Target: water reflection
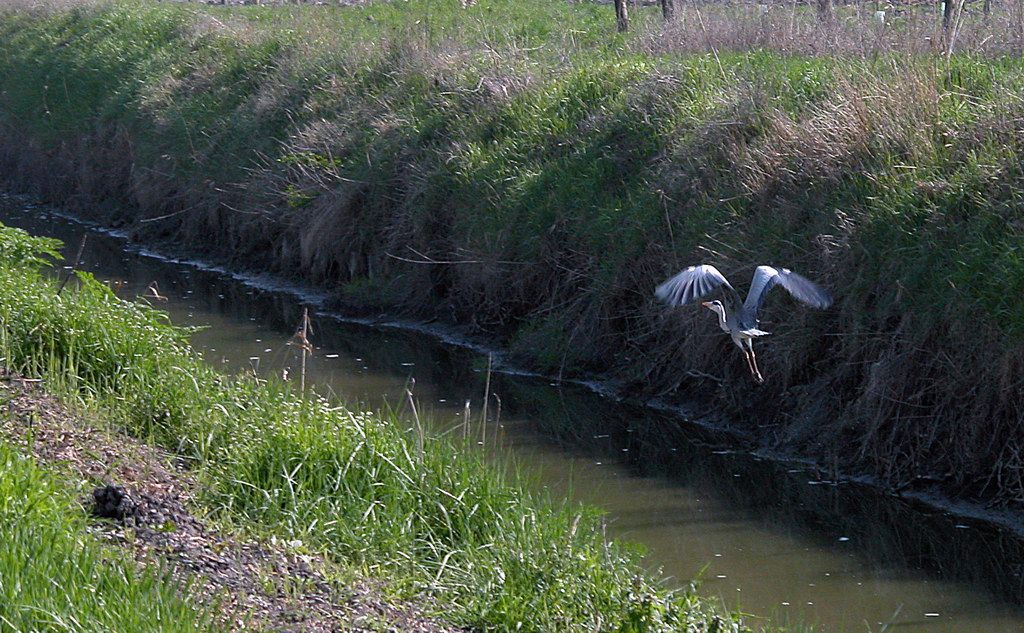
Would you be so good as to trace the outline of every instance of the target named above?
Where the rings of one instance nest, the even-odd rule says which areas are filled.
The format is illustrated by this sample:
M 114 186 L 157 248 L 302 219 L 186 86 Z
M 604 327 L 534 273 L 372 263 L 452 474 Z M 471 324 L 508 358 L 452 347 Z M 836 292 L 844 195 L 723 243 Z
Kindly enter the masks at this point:
M 854 484 L 832 485 L 808 470 L 723 450 L 715 434 L 648 410 L 615 403 L 580 386 L 551 387 L 546 379 L 498 373 L 490 375 L 495 398 L 489 402 L 486 448 L 500 458 L 510 455 L 553 495 L 593 503 L 609 511 L 609 532 L 643 544 L 650 552 L 647 560 L 682 584 L 702 575 L 702 591 L 750 612 L 820 624 L 821 630 L 878 631 L 886 622 L 902 631 L 1017 631 L 1024 627 L 1024 612 L 1010 604 L 1024 601 L 1022 540 L 1006 533 L 915 506 Z M 120 240 L 92 233 L 81 266 L 108 280 L 124 280 L 121 297 L 137 297 L 154 279 L 170 301 L 162 305 L 177 323 L 204 326 L 193 339 L 209 361 L 235 371 L 255 367 L 263 374 L 298 371 L 298 351 L 287 345 L 303 311 L 295 296 L 245 285 L 222 274 L 126 253 Z M 376 409 L 384 402 L 401 407 L 412 378 L 417 401 L 443 432 L 463 423 L 467 401 L 473 420 L 479 420 L 488 359 L 474 350 L 446 345 L 420 333 L 344 322 L 318 313 L 311 338 L 317 349 L 307 368 L 309 382 L 345 401 Z M 77 245 L 84 228 L 18 202 L 0 200 L 0 220 Z M 474 437 L 484 437 L 482 427 L 472 427 Z

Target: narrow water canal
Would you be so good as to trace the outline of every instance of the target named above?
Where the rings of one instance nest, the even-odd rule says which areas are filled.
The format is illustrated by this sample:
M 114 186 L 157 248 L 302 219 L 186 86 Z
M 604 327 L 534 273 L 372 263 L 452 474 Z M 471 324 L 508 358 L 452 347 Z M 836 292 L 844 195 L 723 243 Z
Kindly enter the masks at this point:
M 491 375 L 493 398 L 485 437 L 479 424 L 472 431 L 496 456 L 512 456 L 527 474 L 555 495 L 607 509 L 610 533 L 645 546 L 651 568 L 660 568 L 679 586 L 700 575 L 700 593 L 720 597 L 730 606 L 783 623 L 790 621 L 816 625 L 820 631 L 1010 632 L 1024 630 L 1023 543 L 1018 538 L 972 522 L 910 506 L 857 485 L 822 482 L 810 471 L 716 448 L 714 437 L 676 418 L 614 402 L 580 386 L 554 386 L 544 379 L 498 372 Z M 102 279 L 125 281 L 121 297 L 140 296 L 153 280 L 170 300 L 159 305 L 180 325 L 207 326 L 192 339 L 210 362 L 234 372 L 253 367 L 262 373 L 298 372 L 296 350 L 286 344 L 300 318 L 302 299 L 295 294 L 131 250 L 122 239 L 91 231 L 80 266 Z M 345 401 L 372 408 L 403 403 L 406 386 L 414 379 L 415 398 L 440 430 L 459 429 L 468 400 L 472 419 L 479 420 L 488 358 L 480 352 L 442 342 L 428 334 L 385 325 L 367 326 L 316 312 L 307 381 Z M 0 222 L 66 241 L 65 251 L 74 251 L 86 228 L 22 200 L 0 196 Z

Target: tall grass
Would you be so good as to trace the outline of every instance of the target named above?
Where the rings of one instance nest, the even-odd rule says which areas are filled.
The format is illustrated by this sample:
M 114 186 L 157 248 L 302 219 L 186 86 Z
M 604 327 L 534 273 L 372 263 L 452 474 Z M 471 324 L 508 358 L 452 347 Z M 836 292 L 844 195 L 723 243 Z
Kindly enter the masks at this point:
M 637 12 L 634 34 L 616 35 L 608 7 L 590 3 L 493 0 L 462 10 L 457 4 L 411 0 L 352 8 L 212 8 L 126 3 L 5 11 L 0 31 L 0 160 L 12 183 L 112 222 L 130 222 L 149 239 L 171 238 L 242 265 L 294 275 L 337 289 L 339 304 L 449 319 L 507 343 L 520 360 L 552 373 L 602 372 L 646 396 L 673 392 L 710 398 L 771 445 L 814 454 L 900 486 L 925 476 L 943 479 L 947 491 L 1024 503 L 1022 401 L 1016 397 L 1024 336 L 1024 261 L 1017 254 L 1022 230 L 1021 95 L 1024 79 L 1017 6 L 995 4 L 991 16 L 967 12 L 955 47 L 934 44 L 936 15 L 927 7 L 888 14 L 885 27 L 854 7 L 837 8 L 835 25 L 819 27 L 806 7 L 684 7 L 676 23 L 664 27 L 653 12 Z M 763 346 L 768 387 L 747 387 L 740 358 L 725 353 L 697 310 L 668 312 L 649 298 L 654 285 L 685 264 L 708 260 L 739 278 L 763 261 L 797 268 L 835 288 L 838 302 L 829 314 L 794 311 Z M 766 316 L 783 315 L 782 298 L 770 302 Z
M 965 3 L 963 11 L 951 21 L 951 29 L 944 28 L 941 4 L 896 2 L 883 4 L 857 3 L 836 3 L 832 20 L 822 20 L 811 3 L 752 3 L 739 6 L 716 3 L 689 3 L 678 8 L 677 19 L 668 25 L 645 29 L 637 41 L 638 46 L 653 53 L 771 51 L 786 55 L 835 56 L 859 58 L 881 55 L 936 55 L 940 57 L 956 52 L 996 56 L 1019 54 L 1024 47 L 1024 15 L 1019 4 L 1011 2 L 994 3 L 987 14 L 978 3 Z
M 355 413 L 317 396 L 304 398 L 285 384 L 265 382 L 248 376 L 225 377 L 204 364 L 186 344 L 186 332 L 167 323 L 164 315 L 144 304 L 123 302 L 87 274 L 79 274 L 79 286 L 57 296 L 54 284 L 23 258 L 27 245 L 48 250 L 54 245 L 5 227 L 0 233 L 0 322 L 4 357 L 7 367 L 45 378 L 50 386 L 103 411 L 129 432 L 173 448 L 194 462 L 202 480 L 202 502 L 220 519 L 247 529 L 279 536 L 390 580 L 403 593 L 435 596 L 453 622 L 473 628 L 511 630 L 738 630 L 742 627 L 687 593 L 667 594 L 641 571 L 634 550 L 605 538 L 602 517 L 592 509 L 561 506 L 525 490 L 514 477 L 483 463 L 480 454 L 440 439 L 416 437 L 394 417 Z
M 196 608 L 188 593 L 164 572 L 157 569 L 141 569 L 125 554 L 103 545 L 88 535 L 85 515 L 71 495 L 67 483 L 44 471 L 4 442 L 0 444 L 0 540 L 0 629 L 11 631 L 141 632 L 146 631 L 176 632 L 216 630 L 207 614 Z

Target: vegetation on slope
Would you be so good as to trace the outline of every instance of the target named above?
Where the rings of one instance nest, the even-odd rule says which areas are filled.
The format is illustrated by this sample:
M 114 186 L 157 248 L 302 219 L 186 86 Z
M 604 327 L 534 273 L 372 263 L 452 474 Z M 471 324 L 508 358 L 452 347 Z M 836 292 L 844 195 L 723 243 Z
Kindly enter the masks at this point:
M 109 547 L 102 546 L 86 532 L 86 516 L 59 480 L 20 455 L 6 443 L 0 443 L 0 535 L 5 546 L 0 550 L 0 623 L 6 631 L 151 631 L 174 632 L 217 630 L 208 623 L 209 618 L 187 601 L 177 584 L 158 570 L 138 570 L 134 561 Z
M 483 0 L 470 8 L 414 0 L 355 8 L 205 8 L 127 3 L 5 10 L 0 31 L 0 125 L 5 130 L 0 159 L 13 184 L 133 226 L 144 238 L 172 237 L 245 265 L 290 273 L 335 287 L 347 306 L 395 309 L 453 320 L 504 340 L 526 361 L 554 373 L 602 372 L 648 396 L 680 390 L 710 396 L 768 444 L 782 446 L 901 485 L 938 478 L 950 493 L 1024 502 L 1020 382 L 1024 325 L 1021 145 L 1024 129 L 1019 101 L 1024 75 L 1013 12 L 964 25 L 957 54 L 935 51 L 934 15 L 916 10 L 879 28 L 871 16 L 845 15 L 833 29 L 811 26 L 796 9 L 785 18 L 708 9 L 709 30 L 688 15 L 665 30 L 652 21 L 628 36 L 616 35 L 606 6 L 538 0 Z M 794 314 L 760 349 L 768 387 L 747 385 L 742 360 L 696 309 L 667 311 L 649 298 L 653 286 L 682 265 L 709 260 L 737 279 L 764 261 L 788 266 L 830 284 L 839 300 L 831 313 L 811 314 L 772 298 L 767 315 Z
M 352 412 L 322 398 L 293 393 L 289 385 L 260 381 L 247 374 L 229 378 L 209 368 L 187 344 L 187 332 L 168 324 L 164 314 L 143 304 L 125 302 L 85 273 L 78 286 L 57 294 L 58 285 L 30 267 L 40 247 L 48 253 L 55 245 L 7 228 L 0 231 L 0 322 L 5 362 L 14 370 L 46 379 L 47 384 L 90 407 L 97 407 L 128 432 L 176 450 L 195 464 L 203 491 L 201 501 L 219 520 L 292 541 L 389 580 L 410 594 L 435 596 L 453 623 L 481 629 L 522 630 L 741 630 L 741 626 L 687 594 L 667 594 L 643 573 L 632 550 L 605 538 L 601 517 L 592 509 L 561 507 L 527 491 L 508 476 L 483 463 L 480 453 L 408 431 L 394 418 Z
M 214 631 L 208 615 L 189 603 L 189 596 L 165 573 L 155 569 L 139 570 L 130 558 L 88 535 L 86 515 L 73 497 L 70 486 L 58 476 L 45 471 L 4 442 L 0 441 L 0 562 L 0 629 L 16 631 Z M 6 284 L 20 279 L 30 286 L 35 274 L 31 268 L 52 245 L 5 230 L 0 233 L 0 268 Z M 4 370 L 12 366 L 8 352 L 11 330 L 3 327 Z M 27 420 L 28 442 L 32 442 L 32 419 Z M 42 364 L 61 361 L 53 357 L 36 361 Z
M 133 561 L 91 539 L 86 533 L 86 517 L 60 479 L 44 471 L 5 442 L 0 440 L 0 557 L 0 624 L 5 630 L 22 631 L 52 630 L 83 631 L 195 631 L 210 630 L 203 615 L 190 606 L 169 578 L 153 570 L 138 572 Z M 22 266 L 31 264 L 40 246 L 47 248 L 45 244 L 5 234 L 0 237 L 0 259 L 5 270 L 23 271 Z

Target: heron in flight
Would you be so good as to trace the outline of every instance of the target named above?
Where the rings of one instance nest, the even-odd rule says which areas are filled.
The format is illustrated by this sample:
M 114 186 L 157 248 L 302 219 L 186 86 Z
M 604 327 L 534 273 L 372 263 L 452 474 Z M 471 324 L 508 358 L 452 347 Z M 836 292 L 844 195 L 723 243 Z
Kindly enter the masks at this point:
M 779 285 L 800 301 L 812 307 L 824 309 L 832 305 L 832 298 L 826 290 L 802 276 L 787 269 L 761 265 L 756 268 L 746 300 L 742 302 L 739 294 L 718 269 L 710 265 L 699 265 L 686 268 L 657 287 L 654 294 L 657 298 L 671 305 L 684 305 L 709 294 L 722 285 L 727 289 L 726 297 L 729 309 L 719 300 L 705 301 L 701 305 L 717 314 L 720 328 L 730 334 L 733 341 L 744 353 L 748 366 L 756 383 L 763 383 L 764 379 L 758 369 L 751 339 L 770 334 L 759 329 L 758 313 L 769 290 Z

